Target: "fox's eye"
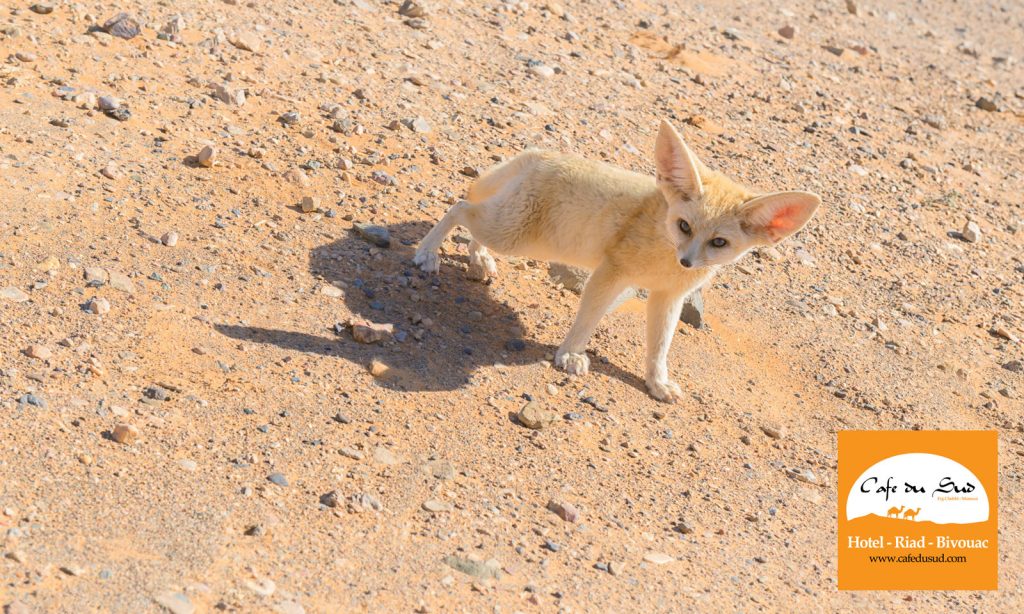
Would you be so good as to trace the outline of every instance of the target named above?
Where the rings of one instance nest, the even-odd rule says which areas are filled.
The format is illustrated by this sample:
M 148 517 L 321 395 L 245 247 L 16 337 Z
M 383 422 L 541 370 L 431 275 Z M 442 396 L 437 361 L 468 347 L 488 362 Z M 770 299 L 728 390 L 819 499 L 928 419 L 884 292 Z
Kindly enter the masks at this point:
M 718 237 L 711 240 L 710 243 L 711 246 L 717 248 L 721 248 L 726 246 L 728 242 L 724 238 Z
M 691 228 L 687 221 L 680 219 L 678 223 L 679 228 L 681 232 L 687 235 L 691 235 Z

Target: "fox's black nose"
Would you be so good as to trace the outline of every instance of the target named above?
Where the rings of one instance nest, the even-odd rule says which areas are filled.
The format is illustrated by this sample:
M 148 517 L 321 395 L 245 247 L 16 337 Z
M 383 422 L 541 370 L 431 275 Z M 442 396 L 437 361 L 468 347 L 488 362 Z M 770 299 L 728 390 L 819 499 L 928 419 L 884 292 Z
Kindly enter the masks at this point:
M 681 258 L 679 262 L 683 267 L 687 268 L 691 268 L 692 264 L 690 260 L 686 258 Z

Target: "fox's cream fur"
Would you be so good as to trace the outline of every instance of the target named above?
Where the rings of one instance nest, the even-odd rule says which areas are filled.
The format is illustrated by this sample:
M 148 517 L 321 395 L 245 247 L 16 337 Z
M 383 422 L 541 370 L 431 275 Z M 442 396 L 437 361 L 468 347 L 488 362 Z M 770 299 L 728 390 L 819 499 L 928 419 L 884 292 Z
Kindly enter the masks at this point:
M 438 272 L 440 244 L 456 225 L 467 227 L 473 236 L 469 247 L 471 276 L 485 280 L 497 273 L 496 265 L 489 251 L 580 266 L 593 271 L 584 288 L 576 320 L 556 353 L 555 363 L 570 373 L 584 375 L 590 367 L 585 349 L 600 320 L 627 287 L 648 289 L 646 383 L 652 397 L 672 402 L 681 396 L 681 388 L 668 377 L 667 355 L 684 298 L 709 280 L 719 267 L 736 261 L 753 247 L 775 244 L 805 225 L 821 202 L 816 195 L 805 192 L 755 193 L 701 164 L 669 123 L 662 122 L 655 146 L 656 178 L 573 156 L 530 149 L 490 170 L 470 188 L 467 200 L 456 203 L 422 241 L 413 260 L 426 272 Z

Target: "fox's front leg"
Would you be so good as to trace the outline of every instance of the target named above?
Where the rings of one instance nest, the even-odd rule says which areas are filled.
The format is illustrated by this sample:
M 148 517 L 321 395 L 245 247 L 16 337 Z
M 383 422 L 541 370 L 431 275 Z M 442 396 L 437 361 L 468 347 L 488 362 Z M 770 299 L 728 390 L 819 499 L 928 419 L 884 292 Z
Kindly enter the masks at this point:
M 584 287 L 578 312 L 574 323 L 555 355 L 555 364 L 572 374 L 585 375 L 589 368 L 589 359 L 584 352 L 591 336 L 602 318 L 626 286 L 626 282 L 608 264 L 603 264 L 594 271 Z
M 667 358 L 671 342 L 679 319 L 679 316 L 686 293 L 652 292 L 648 297 L 647 316 L 646 385 L 651 395 L 661 401 L 674 402 L 683 396 L 680 386 L 669 378 L 667 363 Z

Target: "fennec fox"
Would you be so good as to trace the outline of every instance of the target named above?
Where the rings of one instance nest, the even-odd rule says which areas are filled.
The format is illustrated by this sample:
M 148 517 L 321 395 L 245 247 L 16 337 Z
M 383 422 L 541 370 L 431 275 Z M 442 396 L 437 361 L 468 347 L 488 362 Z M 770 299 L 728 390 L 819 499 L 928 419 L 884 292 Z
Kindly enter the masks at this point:
M 585 375 L 589 368 L 586 346 L 599 321 L 628 286 L 648 289 L 647 315 L 646 386 L 655 399 L 672 402 L 681 396 L 680 386 L 668 378 L 667 356 L 684 298 L 709 280 L 719 267 L 735 262 L 751 248 L 776 244 L 803 227 L 821 203 L 818 195 L 799 191 L 758 194 L 703 166 L 670 124 L 663 120 L 655 144 L 656 178 L 573 156 L 530 149 L 492 169 L 470 187 L 468 199 L 455 204 L 422 241 L 413 259 L 425 272 L 438 272 L 440 244 L 456 225 L 467 227 L 473 236 L 469 246 L 470 276 L 485 280 L 498 272 L 489 251 L 579 266 L 593 271 L 584 288 L 575 322 L 555 354 L 556 365 L 573 374 Z

